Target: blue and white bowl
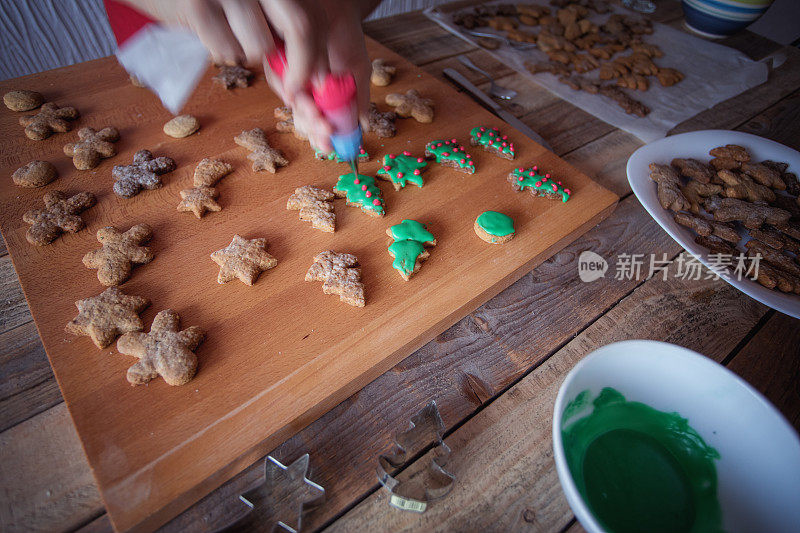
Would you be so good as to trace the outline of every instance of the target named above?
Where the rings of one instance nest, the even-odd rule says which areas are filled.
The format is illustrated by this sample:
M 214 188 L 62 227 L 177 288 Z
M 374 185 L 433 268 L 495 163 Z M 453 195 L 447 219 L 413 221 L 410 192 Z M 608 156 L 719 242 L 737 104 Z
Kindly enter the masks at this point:
M 703 36 L 713 38 L 720 38 L 728 36 L 742 30 L 761 16 L 772 4 L 773 0 L 683 0 L 682 4 L 685 16 L 686 26 L 691 30 Z

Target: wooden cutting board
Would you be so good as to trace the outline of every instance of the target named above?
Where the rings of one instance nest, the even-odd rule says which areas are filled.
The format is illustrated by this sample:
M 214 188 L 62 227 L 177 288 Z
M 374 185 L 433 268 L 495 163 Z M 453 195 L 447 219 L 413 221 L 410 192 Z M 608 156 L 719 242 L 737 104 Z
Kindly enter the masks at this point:
M 436 164 L 429 165 L 423 189 L 412 186 L 398 192 L 381 181 L 388 216 L 376 219 L 336 200 L 337 233 L 321 233 L 284 206 L 294 188 L 307 184 L 331 188 L 347 165 L 315 160 L 307 144 L 274 130 L 273 109 L 280 104 L 260 75 L 251 88 L 227 91 L 211 83 L 209 71 L 184 110 L 200 118 L 201 131 L 185 139 L 170 139 L 161 130 L 169 115 L 150 91 L 133 86 L 112 57 L 0 83 L 2 91 L 25 88 L 42 92 L 50 102 L 77 107 L 82 115 L 72 131 L 37 142 L 26 139 L 16 113 L 0 108 L 2 158 L 0 162 L 0 226 L 47 353 L 115 528 L 152 531 L 391 367 L 569 243 L 610 213 L 619 198 L 542 147 L 511 129 L 468 98 L 370 40 L 370 57 L 383 57 L 399 67 L 395 83 L 371 91 L 382 110 L 384 94 L 415 88 L 436 102 L 436 121 L 425 126 L 410 119 L 398 120 L 398 135 L 390 140 L 367 135 L 364 144 L 374 160 L 361 166 L 361 173 L 374 175 L 383 154 L 408 150 L 421 156 L 427 141 L 455 137 L 468 145 L 468 131 L 475 125 L 499 126 L 516 142 L 517 160 L 507 161 L 475 147 L 471 150 L 479 172 L 470 176 Z M 98 247 L 94 232 L 108 224 L 123 229 L 144 221 L 153 227 L 154 262 L 137 268 L 122 290 L 152 300 L 143 315 L 148 331 L 154 314 L 169 307 L 181 314 L 183 326 L 198 325 L 208 334 L 197 352 L 200 364 L 197 376 L 186 386 L 170 387 L 159 378 L 146 386 L 130 387 L 124 375 L 135 359 L 65 332 L 64 325 L 77 314 L 73 302 L 102 292 L 95 272 L 82 266 L 83 254 Z M 88 228 L 41 248 L 27 243 L 22 213 L 42 206 L 42 195 L 50 190 L 94 192 L 99 203 L 83 214 Z M 321 284 L 303 282 L 316 253 L 328 249 L 356 254 L 362 264 L 367 306 L 356 309 L 322 293 Z M 220 286 L 216 280 L 218 268 L 208 255 L 228 244 L 235 232 L 247 238 L 264 237 L 279 264 L 250 287 L 236 281 Z M 406 217 L 427 223 L 439 242 L 422 268 L 408 283 L 391 267 L 385 230 Z M 175 159 L 179 168 L 164 177 L 165 187 L 125 200 L 113 195 L 111 169 L 116 164 L 129 164 L 135 151 L 146 148 Z M 200 219 L 176 211 L 180 190 L 191 186 L 193 168 L 202 157 L 219 157 L 233 164 L 236 170 L 217 185 L 223 210 Z M 76 138 L 79 126 L 116 126 L 121 132 L 117 155 L 91 171 L 76 171 L 61 148 Z M 567 204 L 512 191 L 505 178 L 511 168 L 536 164 L 552 173 L 574 192 Z M 266 130 L 272 143 L 292 162 L 276 174 L 252 171 L 246 150 L 233 143 L 235 134 L 257 126 Z M 516 222 L 517 238 L 502 246 L 486 244 L 475 235 L 472 221 L 485 209 L 509 213 Z M 14 187 L 9 174 L 34 158 L 54 162 L 61 177 L 41 190 Z

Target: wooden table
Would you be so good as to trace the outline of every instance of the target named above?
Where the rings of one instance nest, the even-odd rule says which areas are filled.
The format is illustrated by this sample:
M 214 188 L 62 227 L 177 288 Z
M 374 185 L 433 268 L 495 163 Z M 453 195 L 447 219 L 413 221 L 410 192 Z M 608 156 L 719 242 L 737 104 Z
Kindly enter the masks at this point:
M 327 488 L 327 503 L 304 518 L 309 529 L 360 530 L 368 529 L 547 530 L 579 529 L 561 491 L 552 459 L 550 425 L 553 402 L 560 382 L 573 365 L 594 348 L 622 339 L 645 338 L 672 342 L 706 354 L 741 375 L 773 401 L 795 427 L 800 427 L 800 322 L 761 305 L 720 280 L 644 279 L 617 280 L 611 271 L 601 280 L 583 284 L 577 274 L 577 255 L 588 249 L 612 261 L 620 253 L 677 257 L 683 250 L 652 220 L 631 193 L 624 169 L 629 154 L 643 143 L 554 96 L 472 46 L 440 29 L 418 12 L 366 23 L 367 33 L 437 77 L 446 66 L 461 69 L 455 57 L 464 55 L 521 93 L 509 109 L 548 140 L 556 153 L 623 198 L 615 212 L 597 227 L 270 453 L 286 463 L 307 452 L 311 454 L 312 479 Z M 111 527 L 34 326 L 4 244 L 0 249 L 0 460 L 0 529 L 106 530 Z M 394 434 L 430 399 L 436 400 L 447 428 L 446 439 L 453 452 L 449 467 L 459 479 L 452 493 L 419 515 L 390 508 L 374 474 L 377 455 L 389 448 Z M 800 51 L 746 32 L 722 41 L 757 60 L 777 53 L 786 58 L 765 83 L 677 126 L 673 133 L 712 128 L 733 129 L 754 133 L 800 149 Z M 168 531 L 211 530 L 232 521 L 242 509 L 236 496 L 258 483 L 263 470 L 260 461 L 165 526 Z M 661 1 L 653 19 L 680 28 L 682 14 L 678 2 Z M 412 476 L 424 466 L 430 450 L 420 450 L 419 457 L 399 475 Z

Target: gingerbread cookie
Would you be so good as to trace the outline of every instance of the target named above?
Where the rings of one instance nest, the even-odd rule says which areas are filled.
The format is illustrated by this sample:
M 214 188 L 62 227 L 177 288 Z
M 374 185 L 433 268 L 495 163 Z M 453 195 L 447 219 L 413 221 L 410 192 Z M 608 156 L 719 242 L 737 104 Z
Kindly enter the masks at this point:
M 268 142 L 264 131 L 260 128 L 255 128 L 251 130 L 244 131 L 233 139 L 239 145 L 251 151 L 247 156 L 253 163 L 252 167 L 254 171 L 266 170 L 272 173 L 276 173 L 278 167 L 285 167 L 289 162 L 280 151 L 271 147 Z
M 97 277 L 101 284 L 108 286 L 115 286 L 120 285 L 130 278 L 134 264 L 144 264 L 153 260 L 155 256 L 150 248 L 140 245 L 152 239 L 152 230 L 147 224 L 139 224 L 132 227 L 123 233 L 111 226 L 100 229 L 97 233 L 97 240 L 102 244 L 101 248 L 87 253 L 83 258 L 83 263 L 88 269 L 98 269 Z
M 283 133 L 293 133 L 296 138 L 304 141 L 309 139 L 306 134 L 295 127 L 292 109 L 287 106 L 274 108 L 274 117 L 279 120 L 276 124 L 276 131 Z
M 421 188 L 423 183 L 422 173 L 427 165 L 424 158 L 412 156 L 410 152 L 404 151 L 401 155 L 390 154 L 386 155 L 383 160 L 383 165 L 377 172 L 377 177 L 391 182 L 396 190 L 403 189 L 409 182 Z
M 385 96 L 385 102 L 389 105 L 395 108 L 395 113 L 399 116 L 405 118 L 411 117 L 421 123 L 431 123 L 434 117 L 433 102 L 431 99 L 421 97 L 418 91 L 411 89 L 404 95 L 397 93 L 391 93 Z
M 80 193 L 70 197 L 59 191 L 50 191 L 44 195 L 45 210 L 29 210 L 23 216 L 23 220 L 32 226 L 26 232 L 26 239 L 32 244 L 41 245 L 49 244 L 65 232 L 70 233 L 75 233 L 84 227 L 84 221 L 78 214 L 94 205 L 96 201 L 94 194 L 86 192 Z
M 779 227 L 788 223 L 791 217 L 791 212 L 782 209 L 760 204 L 755 204 L 733 198 L 720 198 L 715 196 L 705 199 L 704 206 L 707 211 L 713 214 L 714 220 L 721 222 L 739 221 L 749 229 L 758 229 L 765 223 Z
M 226 247 L 211 254 L 211 259 L 221 267 L 218 276 L 218 283 L 223 284 L 238 279 L 247 285 L 252 286 L 258 278 L 261 272 L 276 267 L 278 260 L 267 252 L 267 241 L 263 237 L 249 240 L 235 234 L 230 244 Z
M 341 301 L 353 306 L 360 307 L 365 307 L 364 285 L 361 281 L 361 272 L 358 260 L 354 255 L 329 251 L 324 251 L 315 256 L 314 262 L 306 274 L 305 282 L 318 281 L 323 281 L 323 294 L 334 294 L 339 296 Z
M 454 168 L 459 171 L 471 174 L 475 173 L 475 165 L 471 155 L 467 154 L 464 147 L 458 144 L 456 138 L 449 140 L 435 140 L 430 142 L 426 145 L 425 152 L 426 158 L 433 158 L 437 163 Z
M 226 176 L 233 171 L 233 166 L 225 162 L 209 158 L 205 158 L 198 163 L 195 169 L 193 179 L 193 183 L 195 187 L 210 187 L 216 184 L 221 178 Z
M 538 167 L 534 166 L 528 169 L 519 168 L 515 169 L 508 175 L 507 179 L 515 191 L 522 191 L 527 188 L 533 196 L 545 197 L 549 198 L 558 199 L 565 203 L 570 197 L 571 191 L 563 186 L 562 182 L 553 180 L 549 173 L 539 174 Z
M 127 295 L 115 287 L 110 287 L 98 295 L 75 302 L 79 314 L 65 326 L 66 331 L 75 335 L 84 335 L 89 336 L 98 348 L 104 348 L 110 345 L 120 334 L 143 330 L 143 323 L 139 315 L 150 303 L 148 299 L 141 297 Z
M 370 79 L 372 84 L 378 86 L 386 86 L 390 84 L 396 72 L 396 67 L 386 64 L 385 60 L 378 58 L 372 61 L 372 70 Z
M 41 187 L 50 183 L 56 179 L 58 175 L 56 169 L 51 163 L 44 161 L 34 160 L 16 170 L 12 175 L 12 179 L 15 185 L 22 187 L 32 188 Z
M 677 212 L 672 216 L 677 223 L 692 229 L 698 234 L 702 236 L 708 236 L 713 235 L 726 241 L 736 244 L 741 238 L 733 226 L 727 223 L 710 220 L 689 213 L 681 212 Z
M 333 189 L 334 194 L 338 197 L 345 197 L 347 205 L 359 207 L 367 214 L 373 216 L 385 216 L 385 211 L 380 189 L 375 183 L 375 179 L 369 176 L 358 174 L 349 173 L 340 176 L 336 184 Z
M 693 179 L 701 183 L 707 183 L 711 182 L 715 175 L 715 170 L 708 164 L 693 158 L 675 158 L 671 161 L 671 165 L 679 171 L 682 176 Z
M 731 170 L 740 168 L 743 162 L 750 162 L 750 155 L 744 147 L 737 145 L 724 145 L 726 146 L 716 147 L 708 152 L 714 158 L 709 163 L 717 170 Z
M 776 198 L 775 193 L 768 187 L 755 182 L 750 177 L 743 173 L 735 170 L 719 170 L 716 175 L 725 183 L 723 193 L 725 197 L 743 199 L 752 202 L 774 202 Z
M 207 212 L 219 212 L 222 208 L 216 201 L 218 194 L 217 190 L 212 187 L 201 186 L 183 190 L 179 192 L 182 200 L 177 207 L 178 212 L 192 212 L 199 219 Z
M 319 150 L 315 150 L 315 158 L 319 160 L 326 161 L 333 161 L 339 163 L 347 163 L 350 161 L 342 160 L 335 151 L 330 153 L 326 153 Z M 359 147 L 359 152 L 356 157 L 357 157 L 359 163 L 362 163 L 370 161 L 370 156 L 367 152 L 363 147 Z
M 168 157 L 161 157 L 155 158 L 149 150 L 140 150 L 134 154 L 133 164 L 123 166 L 115 166 L 112 170 L 112 177 L 116 180 L 113 189 L 116 194 L 124 198 L 130 198 L 138 194 L 142 189 L 151 190 L 162 187 L 160 176 L 173 171 L 176 167 L 175 161 Z
M 229 90 L 235 88 L 245 88 L 249 86 L 250 82 L 253 77 L 253 73 L 247 69 L 237 65 L 233 66 L 227 65 L 219 66 L 219 72 L 212 78 L 213 82 L 222 85 L 224 88 Z
M 367 120 L 369 131 L 382 138 L 390 138 L 395 136 L 397 132 L 395 122 L 397 114 L 393 112 L 383 112 L 379 111 L 376 105 L 371 102 L 367 114 Z
M 20 112 L 29 111 L 37 108 L 43 104 L 44 100 L 43 96 L 38 92 L 26 90 L 15 90 L 6 93 L 3 98 L 4 103 L 10 110 Z
M 741 171 L 752 178 L 756 182 L 761 185 L 778 190 L 786 190 L 786 184 L 782 178 L 782 174 L 766 165 L 759 163 L 753 164 L 749 162 L 742 162 L 741 167 Z
M 194 376 L 197 368 L 197 358 L 194 351 L 205 338 L 205 332 L 195 325 L 180 331 L 180 316 L 174 311 L 168 309 L 160 312 L 155 316 L 149 333 L 136 332 L 126 333 L 117 341 L 117 349 L 121 354 L 136 356 L 140 360 L 127 370 L 127 380 L 133 385 L 145 384 L 160 375 L 167 384 L 175 386 L 187 384 Z
M 482 146 L 484 150 L 491 152 L 505 159 L 513 160 L 515 156 L 515 151 L 513 143 L 509 140 L 507 135 L 502 135 L 498 129 L 493 127 L 478 126 L 471 129 L 470 134 L 470 142 L 472 146 Z
M 720 185 L 713 183 L 702 183 L 696 180 L 692 179 L 684 186 L 678 188 L 689 203 L 689 211 L 696 215 L 700 213 L 700 208 L 704 202 L 704 198 L 720 194 L 722 194 L 723 189 Z
M 335 232 L 335 217 L 333 201 L 335 196 L 332 192 L 322 189 L 310 186 L 304 186 L 297 188 L 287 201 L 287 210 L 300 210 L 299 216 L 300 220 L 308 221 L 312 222 L 313 227 L 325 232 Z
M 650 179 L 657 183 L 657 195 L 660 205 L 665 209 L 669 209 L 674 211 L 689 210 L 691 206 L 689 202 L 680 190 L 681 182 L 680 177 L 671 166 L 652 163 L 649 165 L 650 171 Z
M 76 143 L 70 143 L 64 146 L 63 150 L 65 155 L 72 158 L 75 168 L 79 170 L 86 170 L 94 168 L 98 166 L 101 159 L 111 157 L 115 155 L 116 151 L 113 143 L 119 140 L 119 133 L 117 129 L 113 127 L 106 127 L 98 131 L 90 127 L 84 127 L 77 132 L 80 140 Z
M 35 115 L 20 117 L 19 121 L 21 125 L 25 127 L 25 133 L 27 137 L 33 140 L 42 140 L 49 137 L 54 133 L 63 133 L 69 131 L 72 126 L 70 122 L 78 118 L 78 111 L 72 107 L 59 108 L 56 104 L 48 102 L 42 105 L 40 111 Z
M 478 216 L 474 223 L 474 230 L 481 239 L 491 244 L 503 244 L 511 240 L 515 235 L 514 222 L 512 218 L 502 213 L 494 211 L 485 211 Z
M 412 275 L 421 269 L 421 262 L 428 258 L 430 254 L 426 247 L 436 246 L 436 239 L 427 229 L 425 224 L 412 220 L 407 219 L 387 229 L 387 234 L 394 240 L 387 249 L 394 260 L 392 266 L 398 271 L 405 281 L 409 281 Z
M 194 116 L 187 114 L 183 114 L 175 117 L 164 124 L 163 129 L 164 133 L 169 136 L 175 138 L 184 138 L 193 134 L 199 130 L 200 126 L 199 121 Z

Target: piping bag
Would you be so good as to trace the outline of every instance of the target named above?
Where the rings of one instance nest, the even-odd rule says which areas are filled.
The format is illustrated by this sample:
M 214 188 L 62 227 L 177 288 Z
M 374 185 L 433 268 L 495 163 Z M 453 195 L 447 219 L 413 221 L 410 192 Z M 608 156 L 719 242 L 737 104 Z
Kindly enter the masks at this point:
M 358 176 L 358 157 L 362 139 L 362 131 L 358 122 L 355 79 L 351 73 L 328 73 L 321 82 L 310 86 L 310 92 L 316 105 L 326 119 L 331 123 L 333 130 L 330 140 L 336 154 L 342 161 L 348 161 L 354 176 Z M 286 63 L 285 49 L 282 42 L 276 42 L 276 47 L 267 57 L 267 63 L 271 69 L 280 79 L 284 78 Z

